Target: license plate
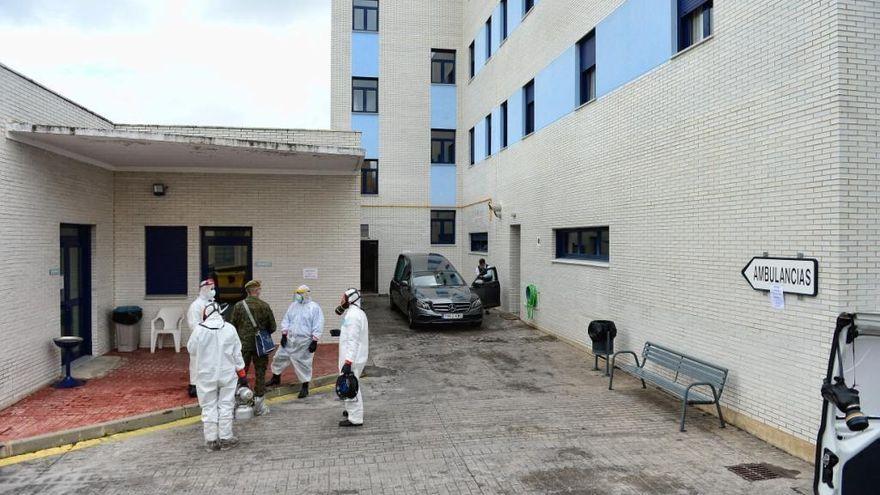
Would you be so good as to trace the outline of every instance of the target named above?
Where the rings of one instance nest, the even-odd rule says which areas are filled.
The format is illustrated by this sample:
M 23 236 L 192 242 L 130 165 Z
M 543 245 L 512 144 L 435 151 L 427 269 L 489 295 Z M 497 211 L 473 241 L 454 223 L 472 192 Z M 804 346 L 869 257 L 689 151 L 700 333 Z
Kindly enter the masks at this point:
M 459 313 L 452 313 L 448 314 L 443 314 L 442 317 L 444 319 L 461 319 L 463 318 L 463 314 Z

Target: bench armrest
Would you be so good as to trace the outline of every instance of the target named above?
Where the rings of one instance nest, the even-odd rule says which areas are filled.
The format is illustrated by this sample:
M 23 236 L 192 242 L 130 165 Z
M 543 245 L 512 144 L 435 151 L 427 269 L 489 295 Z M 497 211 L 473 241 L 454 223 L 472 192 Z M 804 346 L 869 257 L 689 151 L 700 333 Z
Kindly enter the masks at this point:
M 611 359 L 611 367 L 613 371 L 615 361 L 617 356 L 621 354 L 627 354 L 632 355 L 635 361 L 637 367 L 641 367 L 644 363 L 640 364 L 638 356 L 634 351 L 619 351 L 612 354 Z
M 693 383 L 690 383 L 687 387 L 685 391 L 685 397 L 691 388 L 698 386 L 708 386 L 711 390 L 713 394 L 713 398 L 718 402 L 720 399 L 720 393 L 716 389 L 715 385 L 711 383 L 707 382 L 697 382 Z

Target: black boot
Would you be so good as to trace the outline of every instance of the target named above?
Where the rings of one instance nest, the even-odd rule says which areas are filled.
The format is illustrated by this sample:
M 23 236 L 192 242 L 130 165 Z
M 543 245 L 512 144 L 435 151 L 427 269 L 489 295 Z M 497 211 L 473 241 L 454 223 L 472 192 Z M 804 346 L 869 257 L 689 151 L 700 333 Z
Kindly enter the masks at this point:
M 190 384 L 188 387 L 188 393 L 189 397 L 193 398 L 197 397 L 197 390 L 195 385 Z
M 280 375 L 276 374 L 273 374 L 272 377 L 269 382 L 266 383 L 267 386 L 279 386 L 280 384 Z
M 341 421 L 337 424 L 341 427 L 358 427 L 362 426 L 362 422 L 361 424 L 356 424 L 351 422 L 347 419 Z
M 298 396 L 299 399 L 306 398 L 309 394 L 309 382 L 304 382 L 301 387 L 301 389 Z
M 343 411 L 343 414 L 342 412 L 343 417 L 347 418 L 348 416 L 348 411 Z

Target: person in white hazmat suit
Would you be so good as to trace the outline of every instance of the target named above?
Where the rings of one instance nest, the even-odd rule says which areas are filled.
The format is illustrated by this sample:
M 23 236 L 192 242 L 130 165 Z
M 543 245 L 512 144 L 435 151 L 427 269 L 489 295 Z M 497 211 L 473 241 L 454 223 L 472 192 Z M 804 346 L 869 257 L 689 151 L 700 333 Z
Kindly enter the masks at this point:
M 338 365 L 341 374 L 352 372 L 359 380 L 368 359 L 369 332 L 367 316 L 361 307 L 362 300 L 358 289 L 350 288 L 343 295 L 341 303 L 336 309 L 336 313 L 342 315 L 342 320 L 340 328 Z M 339 426 L 344 427 L 362 426 L 364 420 L 363 393 L 363 384 L 359 383 L 357 396 L 353 399 L 343 401 L 345 409 L 343 415 L 347 418 L 339 422 Z
M 241 342 L 234 326 L 224 321 L 219 305 L 212 302 L 205 308 L 204 321 L 198 324 L 195 331 L 190 335 L 187 346 L 191 359 L 197 363 L 197 378 L 196 383 L 198 399 L 202 412 L 205 444 L 208 451 L 227 450 L 237 444 L 238 440 L 233 434 L 232 428 L 235 403 L 235 393 L 237 385 L 247 386 L 245 366 L 241 351 Z
M 207 306 L 214 301 L 215 295 L 215 284 L 213 279 L 209 278 L 200 282 L 199 289 L 199 294 L 189 307 L 187 314 L 187 321 L 190 331 L 190 336 L 194 332 L 196 328 L 203 320 L 204 311 Z M 195 360 L 191 358 L 189 365 L 189 384 L 188 393 L 190 397 L 197 397 L 196 385 L 197 381 L 197 364 Z
M 280 375 L 288 365 L 292 365 L 299 380 L 302 385 L 298 397 L 303 399 L 309 395 L 309 383 L 312 377 L 312 370 L 313 358 L 323 331 L 324 323 L 323 313 L 319 305 L 311 300 L 310 289 L 307 285 L 301 285 L 295 292 L 294 302 L 290 305 L 283 318 L 281 326 L 282 332 L 281 345 L 274 355 L 271 365 L 273 375 L 268 385 L 280 385 Z

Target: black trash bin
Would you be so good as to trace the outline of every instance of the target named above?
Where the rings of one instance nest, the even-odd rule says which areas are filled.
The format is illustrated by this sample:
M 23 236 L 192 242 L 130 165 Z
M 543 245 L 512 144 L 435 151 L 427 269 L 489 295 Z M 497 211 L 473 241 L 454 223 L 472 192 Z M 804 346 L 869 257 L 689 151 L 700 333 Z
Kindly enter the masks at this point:
M 614 353 L 613 341 L 617 334 L 616 326 L 613 321 L 605 320 L 594 320 L 589 323 L 588 328 L 588 335 L 592 342 L 592 351 L 594 355 L 594 370 L 598 370 L 598 359 L 601 355 L 605 360 L 605 376 L 609 375 L 609 356 Z
M 111 315 L 111 320 L 115 323 L 116 345 L 118 351 L 123 352 L 134 352 L 139 346 L 140 329 L 138 324 L 142 318 L 143 314 L 142 308 L 138 306 L 121 306 L 114 309 Z

